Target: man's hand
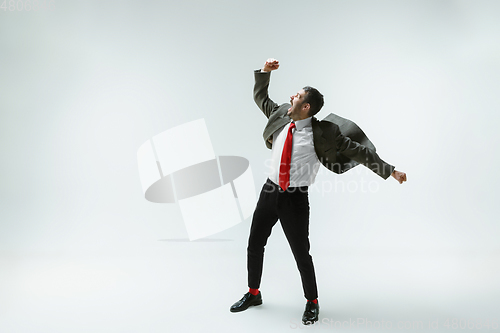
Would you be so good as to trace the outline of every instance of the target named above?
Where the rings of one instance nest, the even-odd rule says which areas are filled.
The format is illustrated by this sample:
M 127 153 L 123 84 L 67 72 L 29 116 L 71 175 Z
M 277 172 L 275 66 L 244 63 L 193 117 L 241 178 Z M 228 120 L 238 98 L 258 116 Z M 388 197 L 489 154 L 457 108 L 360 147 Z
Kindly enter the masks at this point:
M 401 184 L 407 180 L 406 174 L 403 172 L 399 172 L 401 171 L 394 170 L 391 175 L 393 177 Z
M 279 68 L 279 61 L 273 58 L 269 58 L 265 63 L 264 67 L 260 70 L 264 72 L 269 72 L 273 70 L 275 70 Z

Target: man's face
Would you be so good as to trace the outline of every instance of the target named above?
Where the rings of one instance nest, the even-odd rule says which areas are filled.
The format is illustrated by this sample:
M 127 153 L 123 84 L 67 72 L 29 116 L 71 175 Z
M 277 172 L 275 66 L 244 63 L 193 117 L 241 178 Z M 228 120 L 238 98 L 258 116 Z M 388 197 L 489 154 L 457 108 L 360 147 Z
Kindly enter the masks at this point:
M 290 102 L 292 106 L 288 109 L 287 115 L 294 120 L 298 120 L 303 118 L 307 116 L 308 108 L 309 104 L 308 103 L 304 103 L 304 99 L 306 95 L 306 92 L 302 89 L 290 97 Z

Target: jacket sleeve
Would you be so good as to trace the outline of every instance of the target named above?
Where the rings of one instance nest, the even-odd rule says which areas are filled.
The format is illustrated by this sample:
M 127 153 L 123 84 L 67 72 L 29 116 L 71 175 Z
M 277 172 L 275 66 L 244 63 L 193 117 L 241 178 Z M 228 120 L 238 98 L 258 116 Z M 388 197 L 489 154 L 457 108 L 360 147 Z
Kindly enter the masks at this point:
M 254 71 L 255 81 L 254 89 L 253 94 L 254 100 L 257 105 L 268 119 L 272 113 L 279 107 L 277 103 L 273 102 L 269 97 L 268 93 L 268 89 L 270 81 L 270 72 L 261 72 L 260 69 Z
M 339 132 L 335 139 L 337 150 L 337 152 L 367 167 L 384 179 L 387 179 L 392 173 L 395 167 L 382 160 L 376 152 L 372 149 L 358 143 L 345 136 Z

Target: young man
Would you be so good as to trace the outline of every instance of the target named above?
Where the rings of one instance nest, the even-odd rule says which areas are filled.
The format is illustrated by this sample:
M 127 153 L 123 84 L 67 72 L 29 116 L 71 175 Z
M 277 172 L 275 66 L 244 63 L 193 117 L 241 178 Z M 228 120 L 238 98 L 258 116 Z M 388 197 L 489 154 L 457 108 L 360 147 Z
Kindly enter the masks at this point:
M 318 296 L 313 262 L 309 252 L 309 214 L 308 187 L 314 182 L 320 163 L 334 172 L 342 173 L 358 164 L 363 164 L 386 180 L 391 175 L 402 184 L 406 179 L 406 174 L 395 170 L 393 166 L 384 162 L 375 151 L 374 147 L 357 126 L 348 120 L 332 115 L 319 122 L 314 116 L 324 106 L 323 95 L 315 88 L 305 87 L 290 98 L 290 103 L 279 105 L 273 102 L 268 95 L 270 72 L 279 68 L 279 61 L 269 58 L 262 69 L 255 71 L 254 101 L 269 119 L 264 132 L 264 138 L 267 146 L 272 149 L 271 170 L 269 177 L 262 190 L 254 213 L 248 242 L 247 255 L 248 283 L 249 291 L 237 302 L 231 306 L 230 311 L 235 312 L 245 311 L 248 307 L 262 304 L 262 297 L 259 290 L 262 272 L 264 249 L 273 227 L 279 219 L 299 269 L 305 297 L 307 301 L 301 322 L 307 325 L 318 320 L 319 311 Z M 339 126 L 346 128 L 348 133 L 341 133 Z M 353 137 L 357 138 L 362 144 L 352 140 Z M 337 123 L 331 121 L 336 118 Z

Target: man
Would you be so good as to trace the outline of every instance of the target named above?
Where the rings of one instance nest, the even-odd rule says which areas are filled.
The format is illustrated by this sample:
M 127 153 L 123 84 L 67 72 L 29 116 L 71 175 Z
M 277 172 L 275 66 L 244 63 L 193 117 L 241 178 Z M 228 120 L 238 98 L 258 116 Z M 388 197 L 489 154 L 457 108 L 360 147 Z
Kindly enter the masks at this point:
M 318 121 L 314 116 L 324 106 L 323 95 L 315 88 L 305 87 L 291 97 L 290 102 L 280 105 L 273 102 L 268 95 L 270 72 L 279 68 L 279 62 L 275 59 L 268 59 L 262 69 L 255 71 L 254 101 L 269 119 L 264 132 L 264 139 L 268 148 L 272 148 L 271 159 L 271 169 L 268 180 L 263 187 L 254 213 L 248 242 L 247 255 L 248 283 L 249 291 L 237 302 L 231 306 L 230 312 L 245 311 L 248 307 L 262 304 L 262 296 L 259 290 L 262 272 L 264 249 L 273 226 L 279 219 L 299 269 L 306 301 L 306 305 L 302 320 L 305 325 L 318 321 L 319 309 L 318 296 L 313 262 L 309 252 L 309 214 L 308 187 L 314 182 L 320 163 L 334 172 L 342 173 L 358 164 L 363 164 L 385 179 L 392 175 L 401 185 L 406 179 L 406 174 L 395 170 L 393 166 L 384 162 L 375 152 L 375 148 L 354 123 L 332 114 L 322 121 Z M 353 137 L 359 138 L 360 143 L 352 140 Z

